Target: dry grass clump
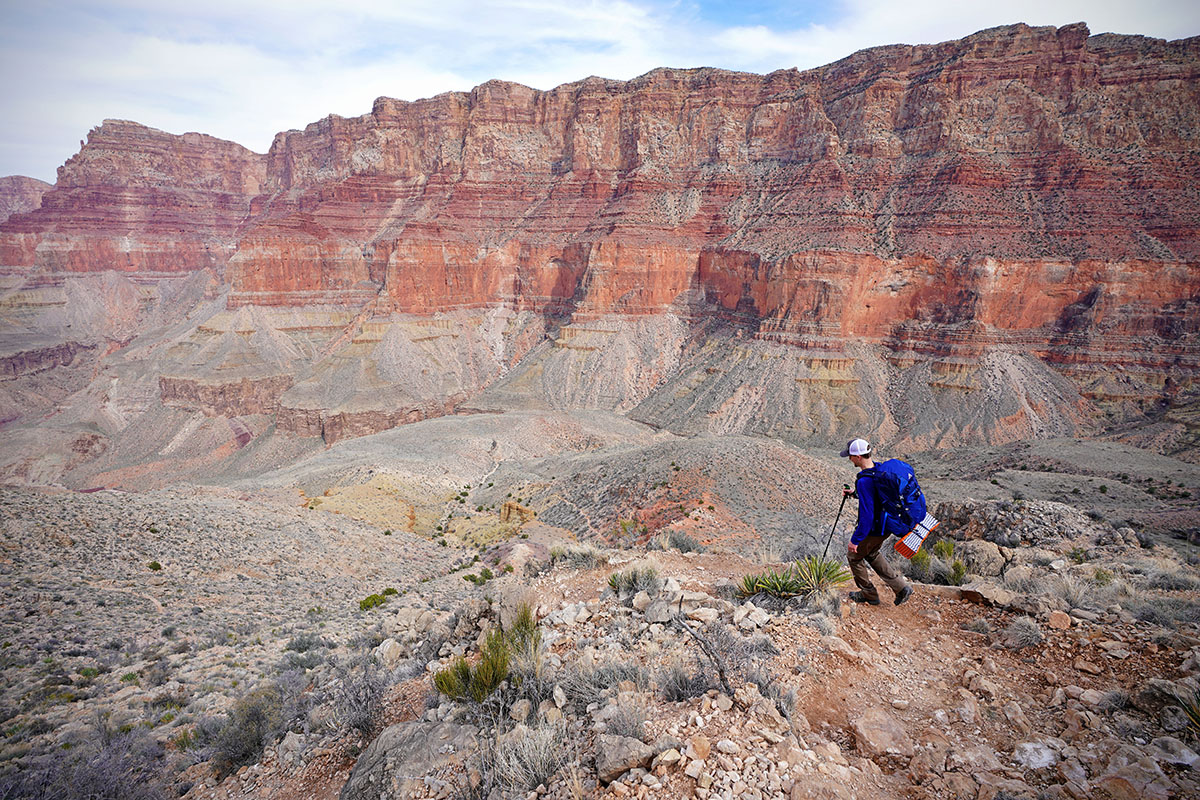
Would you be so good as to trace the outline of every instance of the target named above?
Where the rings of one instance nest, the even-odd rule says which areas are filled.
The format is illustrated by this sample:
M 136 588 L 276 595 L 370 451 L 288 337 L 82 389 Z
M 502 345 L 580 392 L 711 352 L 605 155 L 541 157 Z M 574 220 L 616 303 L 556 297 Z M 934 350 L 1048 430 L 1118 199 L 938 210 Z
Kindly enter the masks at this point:
M 647 542 L 647 550 L 653 550 L 664 551 L 673 549 L 683 553 L 705 553 L 705 547 L 695 538 L 680 530 L 673 530 L 653 537 Z
M 578 569 L 591 569 L 608 564 L 608 559 L 599 549 L 591 545 L 572 545 L 565 547 L 555 547 L 550 550 L 551 565 L 563 564 Z
M 629 681 L 638 689 L 646 689 L 649 684 L 649 676 L 645 669 L 634 663 L 611 660 L 587 668 L 567 669 L 559 675 L 559 684 L 574 708 L 582 709 L 602 695 L 605 690 L 615 687 L 622 682 Z
M 1042 642 L 1044 637 L 1037 623 L 1031 617 L 1018 617 L 1003 632 L 1001 639 L 1004 646 L 1010 649 L 1017 650 L 1033 646 Z
M 645 734 L 644 727 L 648 717 L 645 707 L 640 703 L 634 702 L 619 706 L 617 712 L 607 720 L 606 731 L 608 733 L 642 740 Z
M 678 660 L 672 662 L 658 672 L 656 678 L 662 698 L 668 702 L 678 702 L 701 696 L 711 689 L 718 688 L 715 675 L 701 663 L 695 662 L 688 664 Z
M 1171 570 L 1161 570 L 1151 575 L 1147 583 L 1148 588 L 1169 591 L 1194 591 L 1200 588 L 1200 580 L 1186 571 L 1182 568 Z
M 650 595 L 655 595 L 660 591 L 662 584 L 657 568 L 651 565 L 633 566 L 630 569 L 614 573 L 608 578 L 608 584 L 615 594 L 621 597 L 633 595 L 641 591 L 645 591 Z
M 493 755 L 493 773 L 497 782 L 506 792 L 506 796 L 513 792 L 528 792 L 545 783 L 569 760 L 569 744 L 566 727 L 560 723 L 543 725 L 539 727 L 527 729 L 517 736 L 504 737 L 497 742 Z

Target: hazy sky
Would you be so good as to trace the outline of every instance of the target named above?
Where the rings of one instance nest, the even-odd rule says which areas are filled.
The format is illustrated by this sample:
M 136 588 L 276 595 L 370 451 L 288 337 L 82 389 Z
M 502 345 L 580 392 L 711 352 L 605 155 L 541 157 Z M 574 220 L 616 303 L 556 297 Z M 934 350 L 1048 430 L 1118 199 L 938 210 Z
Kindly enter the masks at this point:
M 513 0 L 413 2 L 402 0 L 111 0 L 0 0 L 0 175 L 23 174 L 53 182 L 57 166 L 76 151 L 88 130 L 106 118 L 130 119 L 175 133 L 198 130 L 265 152 L 276 131 L 302 127 L 331 113 L 350 116 L 366 113 L 380 95 L 412 100 L 452 90 L 465 90 L 494 77 L 544 89 L 592 75 L 626 80 L 660 66 L 711 66 L 757 72 L 823 65 L 863 48 L 884 44 L 937 42 L 1015 21 L 1055 26 L 1084 20 L 1093 33 L 1112 31 L 1175 39 L 1200 34 L 1200 4 L 1192 0 L 1019 0 L 982 4 L 951 0 L 791 0 L 730 3 L 645 0 Z

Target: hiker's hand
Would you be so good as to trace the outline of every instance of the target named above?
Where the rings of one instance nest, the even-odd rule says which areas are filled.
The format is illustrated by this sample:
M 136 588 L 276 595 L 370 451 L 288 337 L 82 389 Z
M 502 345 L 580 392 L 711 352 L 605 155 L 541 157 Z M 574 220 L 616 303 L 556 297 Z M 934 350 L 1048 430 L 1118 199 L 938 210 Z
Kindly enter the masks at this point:
M 843 493 L 845 497 L 856 497 L 856 491 L 848 486 L 843 486 Z
M 854 555 L 857 553 L 857 545 L 851 542 L 848 546 L 848 550 L 849 554 Z

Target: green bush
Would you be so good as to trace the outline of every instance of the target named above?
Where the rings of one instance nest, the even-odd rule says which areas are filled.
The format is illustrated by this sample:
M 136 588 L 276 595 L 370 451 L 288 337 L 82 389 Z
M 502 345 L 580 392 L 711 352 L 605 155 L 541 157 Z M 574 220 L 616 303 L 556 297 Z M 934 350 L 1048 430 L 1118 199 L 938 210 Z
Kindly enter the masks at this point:
M 962 584 L 965 578 L 967 570 L 963 561 L 957 559 L 953 561 L 948 579 L 949 584 L 957 586 Z
M 447 668 L 434 674 L 434 685 L 439 692 L 456 701 L 472 700 L 477 703 L 481 703 L 488 698 L 508 675 L 511 655 L 509 641 L 502 631 L 494 630 L 488 635 L 478 661 L 472 666 L 463 656 L 458 658 Z
M 150 561 L 147 566 L 151 571 L 159 571 L 162 569 L 162 565 L 156 561 Z
M 360 610 L 365 611 L 373 609 L 386 603 L 387 598 L 380 594 L 377 593 L 366 596 L 359 604 Z
M 397 595 L 398 593 L 396 589 L 392 587 L 387 587 L 382 591 L 382 595 L 386 597 L 388 596 Z
M 952 561 L 954 553 L 954 541 L 947 539 L 940 539 L 933 544 L 932 550 L 934 555 L 946 561 Z
M 1093 574 L 1093 583 L 1098 586 L 1102 587 L 1111 585 L 1115 578 L 1114 573 L 1104 568 L 1097 568 Z
M 1080 564 L 1084 563 L 1087 559 L 1087 549 L 1081 546 L 1076 546 L 1067 553 L 1067 556 L 1073 563 Z

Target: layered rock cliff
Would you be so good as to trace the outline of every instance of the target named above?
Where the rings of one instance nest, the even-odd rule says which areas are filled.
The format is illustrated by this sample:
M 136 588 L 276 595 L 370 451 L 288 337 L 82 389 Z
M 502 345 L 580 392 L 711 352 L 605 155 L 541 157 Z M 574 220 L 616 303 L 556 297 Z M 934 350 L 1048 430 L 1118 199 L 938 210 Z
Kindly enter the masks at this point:
M 918 445 L 1074 433 L 1098 420 L 1196 400 L 1200 352 L 1200 38 L 1176 41 L 1014 25 L 935 45 L 877 47 L 815 70 L 754 75 L 710 69 L 660 69 L 628 82 L 591 78 L 543 92 L 500 81 L 411 103 L 384 98 L 358 119 L 334 117 L 278 135 L 265 157 L 199 134 L 172 136 L 131 123 L 106 121 L 64 168 L 38 211 L 16 215 L 0 228 L 0 263 L 35 281 L 66 271 L 124 270 L 137 275 L 208 271 L 229 285 L 227 308 L 257 311 L 217 337 L 223 322 L 201 324 L 157 363 L 161 401 L 213 415 L 275 414 L 280 430 L 338 438 L 464 407 L 606 407 L 678 429 L 838 438 L 850 427 Z

